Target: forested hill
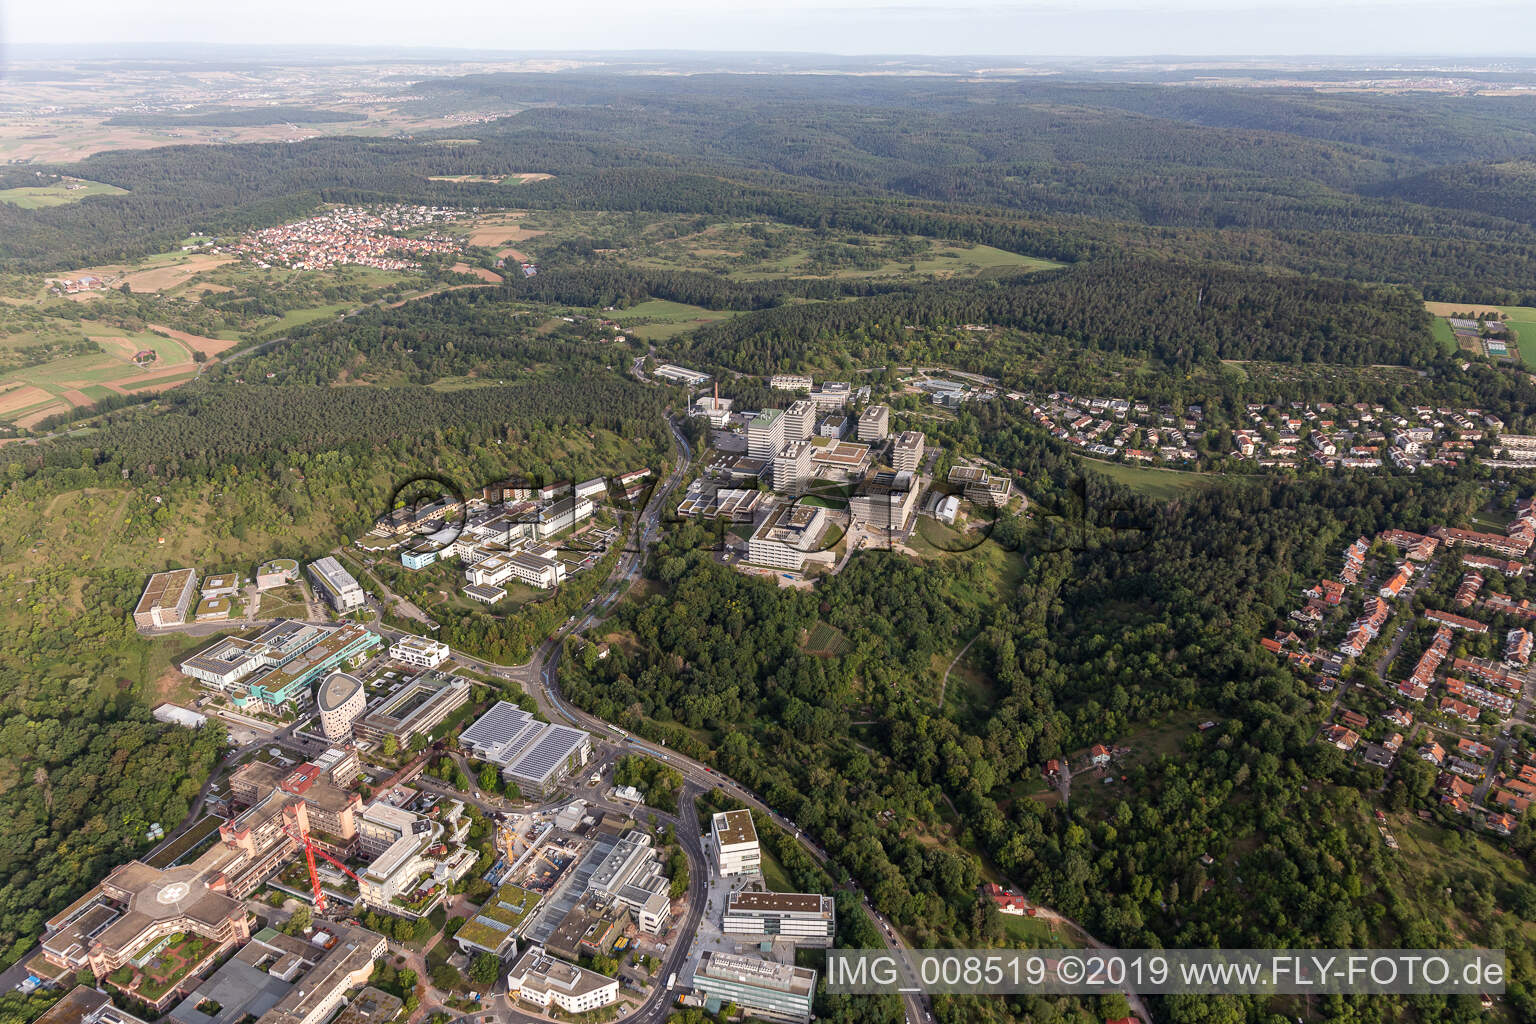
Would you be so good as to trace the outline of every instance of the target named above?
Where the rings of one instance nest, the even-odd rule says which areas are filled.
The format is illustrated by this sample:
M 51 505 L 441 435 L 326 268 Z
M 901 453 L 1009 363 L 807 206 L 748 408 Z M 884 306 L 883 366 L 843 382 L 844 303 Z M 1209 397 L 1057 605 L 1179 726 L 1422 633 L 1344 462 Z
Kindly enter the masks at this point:
M 112 414 L 104 428 L 85 437 L 50 441 L 38 446 L 11 445 L 0 451 L 0 461 L 17 466 L 16 474 L 54 468 L 84 467 L 96 473 L 121 468 L 130 478 L 204 475 L 217 466 L 233 463 L 284 468 L 295 453 L 313 454 L 355 446 L 374 448 L 398 439 L 431 436 L 458 443 L 502 436 L 511 431 L 577 426 L 587 429 L 604 428 L 630 438 L 655 438 L 663 446 L 665 430 L 655 393 L 615 377 L 609 380 L 575 377 L 563 382 L 547 378 L 511 386 L 488 386 L 445 393 L 422 387 L 357 387 L 226 385 L 201 393 L 179 394 L 163 409 Z
M 1329 96 L 1297 90 L 1195 90 L 1124 84 L 947 81 L 897 77 L 718 75 L 678 78 L 574 73 L 479 77 L 422 83 L 423 109 L 491 103 L 529 109 L 491 122 L 445 130 L 473 145 L 443 145 L 435 135 L 411 139 L 323 138 L 303 142 L 102 153 L 69 167 L 0 169 L 0 187 L 24 184 L 36 169 L 67 173 L 129 190 L 38 211 L 0 203 L 0 268 L 36 272 L 89 266 L 164 250 L 195 231 L 230 232 L 298 217 L 321 202 L 396 200 L 458 205 L 665 211 L 779 219 L 802 226 L 952 238 L 1070 262 L 1124 252 L 1280 266 L 1306 273 L 1413 284 L 1433 298 L 1520 302 L 1536 282 L 1536 233 L 1523 203 L 1489 202 L 1475 176 L 1441 169 L 1474 161 L 1518 161 L 1536 151 L 1535 98 Z M 512 190 L 493 183 L 431 180 L 454 175 L 497 176 L 519 171 L 548 172 L 556 177 Z M 1519 185 L 1502 170 L 1498 192 L 1518 198 Z
M 1423 307 L 1410 292 L 1337 281 L 1163 261 L 1111 260 L 1011 280 L 936 284 L 904 292 L 850 301 L 785 306 L 702 327 L 681 342 L 685 357 L 754 374 L 799 367 L 813 356 L 824 360 L 841 348 L 853 359 L 880 359 L 899 350 L 907 327 L 976 323 L 1008 326 L 1106 350 L 1148 355 L 1176 367 L 1217 359 L 1425 365 L 1438 353 Z

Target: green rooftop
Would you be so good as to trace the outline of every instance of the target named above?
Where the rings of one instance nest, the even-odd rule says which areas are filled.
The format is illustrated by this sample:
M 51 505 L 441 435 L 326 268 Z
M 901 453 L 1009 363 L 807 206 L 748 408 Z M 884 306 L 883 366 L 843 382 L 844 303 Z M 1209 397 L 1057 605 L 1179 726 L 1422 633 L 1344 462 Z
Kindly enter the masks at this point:
M 457 939 L 490 950 L 495 950 L 510 936 L 515 934 L 525 921 L 537 908 L 542 898 L 540 894 L 509 883 L 499 888 L 472 917 L 468 919 L 455 935 Z

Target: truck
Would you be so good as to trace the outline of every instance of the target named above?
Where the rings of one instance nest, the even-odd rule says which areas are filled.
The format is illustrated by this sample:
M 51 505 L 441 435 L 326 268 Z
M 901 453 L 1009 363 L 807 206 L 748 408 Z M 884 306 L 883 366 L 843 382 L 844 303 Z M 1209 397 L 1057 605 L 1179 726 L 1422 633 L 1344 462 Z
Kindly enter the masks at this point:
M 667 990 L 671 990 L 675 987 L 677 979 L 677 972 L 672 972 L 669 976 L 666 987 Z

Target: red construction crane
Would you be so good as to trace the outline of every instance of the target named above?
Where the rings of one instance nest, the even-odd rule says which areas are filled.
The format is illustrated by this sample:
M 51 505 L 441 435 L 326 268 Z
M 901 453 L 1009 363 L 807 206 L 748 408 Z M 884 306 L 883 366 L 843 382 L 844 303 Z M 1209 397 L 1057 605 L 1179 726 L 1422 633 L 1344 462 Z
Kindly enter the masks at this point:
M 326 910 L 327 901 L 321 886 L 315 863 L 315 855 L 318 854 L 361 885 L 359 877 L 341 862 L 327 853 L 313 842 L 306 830 L 301 830 L 296 823 L 291 820 L 283 826 L 286 834 L 304 849 L 312 890 L 312 901 L 317 912 L 322 913 Z

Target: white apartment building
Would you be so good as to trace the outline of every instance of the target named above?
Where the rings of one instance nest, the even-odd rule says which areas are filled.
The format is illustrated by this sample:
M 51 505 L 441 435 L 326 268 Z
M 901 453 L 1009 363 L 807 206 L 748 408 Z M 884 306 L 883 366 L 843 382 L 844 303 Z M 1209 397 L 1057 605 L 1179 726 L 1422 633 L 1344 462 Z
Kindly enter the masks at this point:
M 861 413 L 858 420 L 857 437 L 860 442 L 868 443 L 883 440 L 889 435 L 889 407 L 877 404 L 866 407 Z
M 818 410 L 816 404 L 808 399 L 800 399 L 791 404 L 784 412 L 784 420 L 783 437 L 786 442 L 808 439 L 814 435 Z
M 571 1014 L 586 1013 L 617 1001 L 618 980 L 593 972 L 552 956 L 542 946 L 532 945 L 522 954 L 508 973 L 506 980 L 509 995 L 544 1008 L 553 1006 Z
M 788 441 L 774 458 L 772 472 L 773 487 L 782 493 L 803 494 L 811 477 L 813 465 L 812 456 L 814 445 L 808 440 L 801 439 Z
M 803 375 L 787 374 L 778 374 L 770 377 L 770 387 L 778 390 L 801 391 L 810 391 L 813 386 L 813 381 L 811 377 Z
M 713 816 L 711 830 L 717 857 L 717 869 L 721 875 L 758 874 L 761 870 L 761 855 L 758 837 L 749 810 L 738 809 L 717 813 Z
M 785 441 L 783 415 L 781 410 L 772 409 L 762 411 L 747 424 L 748 456 L 770 462 L 782 448 Z
M 896 439 L 892 447 L 892 464 L 897 473 L 916 473 L 921 465 L 925 448 L 925 436 L 921 431 L 909 430 L 901 433 Z
M 451 651 L 448 645 L 440 641 L 412 636 L 402 636 L 389 647 L 389 656 L 392 660 L 424 669 L 431 669 L 435 668 L 450 657 Z

